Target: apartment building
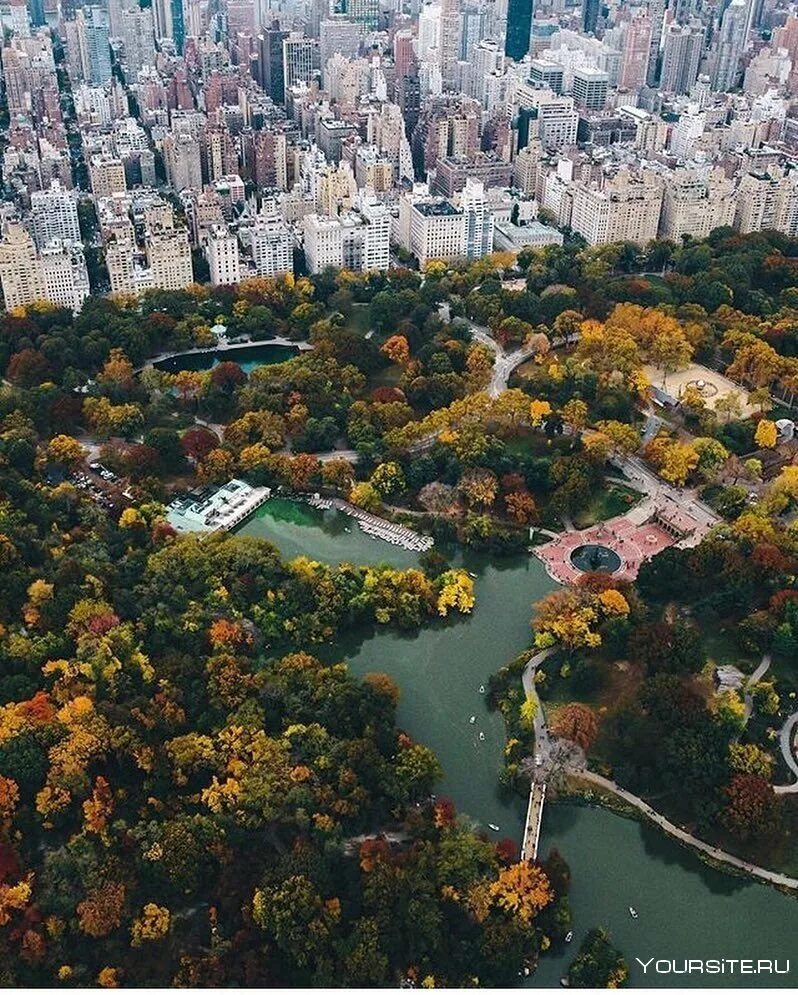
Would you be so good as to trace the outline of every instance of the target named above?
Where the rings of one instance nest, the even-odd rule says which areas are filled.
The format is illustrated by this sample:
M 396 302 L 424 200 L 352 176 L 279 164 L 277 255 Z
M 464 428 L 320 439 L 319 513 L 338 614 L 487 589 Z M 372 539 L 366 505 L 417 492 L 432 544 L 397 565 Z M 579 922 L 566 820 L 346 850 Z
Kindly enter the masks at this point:
M 665 183 L 660 224 L 660 236 L 678 243 L 685 236 L 704 239 L 714 228 L 732 225 L 735 217 L 736 200 L 734 182 L 726 177 L 722 169 L 715 169 L 711 171 L 692 169 L 678 169 L 662 175 Z
M 309 271 L 318 273 L 329 267 L 343 268 L 358 272 L 388 269 L 390 260 L 390 215 L 384 206 L 375 202 L 363 202 L 357 211 L 345 212 L 336 218 L 310 214 L 304 217 L 304 236 L 306 260 Z
M 240 257 L 238 239 L 225 225 L 215 225 L 208 233 L 205 250 L 210 272 L 210 281 L 213 286 L 237 284 L 241 278 Z
M 657 174 L 646 171 L 634 176 L 626 169 L 622 169 L 613 177 L 606 177 L 602 184 L 578 182 L 571 185 L 572 201 L 571 227 L 592 245 L 621 241 L 628 241 L 643 245 L 657 237 L 663 197 L 663 181 Z

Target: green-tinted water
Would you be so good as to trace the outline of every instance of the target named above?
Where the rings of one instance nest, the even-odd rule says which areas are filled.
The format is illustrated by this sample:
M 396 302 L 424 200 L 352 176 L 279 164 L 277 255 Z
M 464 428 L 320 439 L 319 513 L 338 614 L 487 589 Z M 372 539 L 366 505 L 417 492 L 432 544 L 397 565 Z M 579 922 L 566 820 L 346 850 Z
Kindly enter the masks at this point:
M 249 373 L 259 366 L 281 363 L 293 358 L 299 354 L 299 350 L 294 347 L 264 343 L 253 347 L 230 348 L 223 351 L 211 350 L 199 353 L 190 353 L 158 361 L 154 365 L 159 369 L 174 373 L 185 370 L 201 372 L 213 369 L 222 362 L 236 362 L 244 372 Z
M 575 941 L 565 954 L 545 957 L 530 984 L 536 987 L 556 985 L 585 932 L 594 925 L 606 925 L 632 966 L 633 984 L 689 987 L 770 985 L 793 986 L 798 983 L 798 969 L 772 980 L 768 975 L 655 975 L 653 964 L 646 975 L 634 959 L 677 959 L 679 969 L 684 958 L 778 958 L 782 967 L 794 952 L 798 918 L 798 900 L 708 869 L 694 856 L 654 830 L 597 808 L 560 804 L 546 807 L 540 852 L 556 845 L 571 865 Z M 451 796 L 459 808 L 481 824 L 498 823 L 501 833 L 520 840 L 524 806 L 521 799 L 501 800 L 495 779 L 500 766 L 505 733 L 499 715 L 489 713 L 479 689 L 489 675 L 528 646 L 530 604 L 553 587 L 538 560 L 525 557 L 504 562 L 466 555 L 461 564 L 475 575 L 477 606 L 469 618 L 433 625 L 412 636 L 386 630 L 346 633 L 324 652 L 347 658 L 354 672 L 387 671 L 402 689 L 398 721 L 409 733 L 434 749 L 446 770 L 441 792 Z M 337 513 L 322 513 L 293 501 L 271 500 L 241 530 L 270 539 L 288 556 L 305 555 L 328 562 L 388 562 L 399 567 L 416 563 L 416 555 L 363 535 L 353 521 Z M 639 920 L 630 919 L 628 905 L 638 909 Z

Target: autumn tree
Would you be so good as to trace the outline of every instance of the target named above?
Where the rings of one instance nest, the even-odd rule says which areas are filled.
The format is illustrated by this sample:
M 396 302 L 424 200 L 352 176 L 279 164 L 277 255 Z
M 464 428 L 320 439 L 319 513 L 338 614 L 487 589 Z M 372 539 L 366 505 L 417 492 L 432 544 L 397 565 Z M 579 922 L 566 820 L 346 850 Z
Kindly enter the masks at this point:
M 490 893 L 493 900 L 498 907 L 516 917 L 523 923 L 530 924 L 537 916 L 555 897 L 549 881 L 544 871 L 540 866 L 524 861 L 502 869 L 497 880 L 490 886 Z
M 754 439 L 755 443 L 761 448 L 773 449 L 776 445 L 778 440 L 778 433 L 775 423 L 767 419 L 763 418 L 758 421 Z
M 60 434 L 53 437 L 47 445 L 47 458 L 54 462 L 70 466 L 80 463 L 86 456 L 86 449 L 72 436 Z
M 588 706 L 578 702 L 573 702 L 557 709 L 550 722 L 550 730 L 558 737 L 570 740 L 587 753 L 598 735 L 599 723 L 595 712 Z
M 382 346 L 381 351 L 391 362 L 404 367 L 408 362 L 410 358 L 410 351 L 408 342 L 406 337 L 400 334 L 396 334 L 388 338 Z
M 735 774 L 725 789 L 726 803 L 721 816 L 724 825 L 736 836 L 745 841 L 756 836 L 773 834 L 778 825 L 780 814 L 779 798 L 775 794 L 771 784 L 760 775 L 740 772 Z

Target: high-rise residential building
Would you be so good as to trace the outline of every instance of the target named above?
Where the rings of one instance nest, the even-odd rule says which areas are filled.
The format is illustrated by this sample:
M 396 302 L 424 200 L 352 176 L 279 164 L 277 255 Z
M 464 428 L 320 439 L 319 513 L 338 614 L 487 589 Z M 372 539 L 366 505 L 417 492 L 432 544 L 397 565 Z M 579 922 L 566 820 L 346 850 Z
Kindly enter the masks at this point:
M 105 152 L 90 157 L 89 169 L 92 193 L 96 199 L 113 196 L 118 193 L 124 193 L 127 188 L 124 166 L 120 159 Z
M 698 110 L 698 106 L 691 103 L 672 128 L 670 143 L 670 150 L 672 154 L 680 158 L 686 159 L 691 157 L 698 141 L 703 134 L 706 124 L 706 115 Z
M 84 300 L 91 294 L 85 258 L 81 245 L 54 240 L 41 250 L 40 256 L 44 285 L 44 299 L 75 312 L 81 310 Z
M 650 56 L 652 27 L 650 17 L 646 14 L 638 14 L 633 16 L 627 25 L 618 78 L 618 88 L 636 92 L 645 86 Z
M 34 191 L 31 195 L 31 219 L 36 246 L 40 250 L 48 243 L 55 239 L 67 242 L 81 243 L 76 196 L 74 192 L 63 188 L 58 180 L 53 180 L 48 190 Z
M 792 170 L 786 174 L 776 166 L 769 169 L 745 173 L 742 177 L 737 191 L 734 227 L 744 234 L 765 229 L 775 229 L 795 238 L 798 233 L 798 171 Z
M 423 4 L 419 13 L 417 25 L 417 44 L 416 51 L 418 62 L 425 63 L 434 61 L 439 63 L 441 58 L 441 21 L 442 13 L 440 4 L 435 0 L 429 0 Z
M 123 42 L 123 61 L 126 77 L 129 81 L 135 79 L 142 68 L 147 65 L 153 65 L 155 61 L 154 32 L 151 9 L 143 9 L 137 6 L 122 9 L 120 15 L 120 36 Z
M 508 57 L 518 62 L 530 51 L 534 0 L 508 0 L 507 26 L 505 40 L 505 52 Z
M 634 177 L 627 169 L 622 169 L 613 177 L 603 177 L 603 184 L 580 182 L 571 184 L 572 203 L 571 226 L 574 231 L 583 236 L 590 245 L 627 241 L 644 245 L 657 237 L 663 196 L 663 180 L 652 171 L 643 171 Z
M 330 267 L 343 268 L 356 272 L 388 269 L 390 260 L 390 214 L 384 205 L 374 202 L 363 202 L 358 211 L 347 212 L 335 218 L 311 214 L 304 216 L 304 238 L 306 262 L 310 272 L 319 273 Z
M 576 140 L 579 116 L 574 107 L 574 99 L 570 96 L 559 95 L 549 90 L 539 89 L 527 84 L 521 84 L 516 91 L 516 99 L 519 109 L 529 109 L 528 134 L 527 139 L 538 138 L 544 149 L 558 151 L 575 144 Z
M 33 239 L 27 231 L 19 225 L 9 225 L 0 242 L 0 282 L 3 292 L 5 308 L 9 311 L 26 306 L 34 301 L 44 299 L 44 284 L 43 275 Z
M 651 25 L 651 32 L 650 53 L 647 74 L 647 83 L 651 86 L 655 85 L 659 79 L 660 63 L 660 52 L 667 0 L 648 0 L 648 14 Z
M 734 182 L 726 177 L 722 169 L 715 169 L 710 171 L 684 168 L 665 172 L 663 178 L 665 183 L 660 228 L 660 237 L 679 243 L 683 236 L 705 239 L 714 228 L 733 225 L 736 203 Z
M 400 217 L 400 226 L 406 230 L 407 243 L 405 247 L 415 255 L 422 269 L 432 260 L 452 261 L 463 258 L 465 254 L 465 213 L 446 200 L 414 202 L 411 198 L 403 198 L 399 203 Z
M 664 92 L 676 94 L 688 94 L 697 78 L 704 42 L 704 28 L 699 22 L 691 24 L 670 24 L 665 35 L 660 87 Z
M 745 44 L 745 32 L 748 10 L 747 0 L 731 0 L 723 14 L 720 27 L 714 47 L 715 53 L 715 60 L 712 78 L 712 86 L 715 91 L 722 92 L 734 89 L 737 85 L 740 72 L 740 62 Z
M 193 282 L 193 273 L 191 251 L 187 229 L 158 227 L 148 234 L 145 241 L 148 262 L 151 272 L 152 286 L 161 289 L 174 291 L 183 289 Z
M 228 286 L 238 283 L 241 277 L 239 245 L 237 237 L 225 225 L 215 225 L 208 234 L 205 251 L 210 273 L 210 281 L 213 286 Z
M 291 32 L 283 41 L 283 79 L 284 93 L 297 82 L 309 82 L 313 77 L 313 58 L 316 42 L 297 32 Z
M 524 193 L 529 195 L 536 196 L 537 192 L 538 179 L 540 171 L 540 161 L 542 152 L 539 142 L 524 147 L 517 154 L 513 163 L 513 185 Z
M 256 218 L 253 226 L 249 231 L 249 240 L 251 254 L 257 275 L 271 277 L 293 272 L 293 239 L 290 231 L 285 222 L 276 211 L 274 202 L 267 202 Z
M 111 79 L 112 74 L 111 53 L 110 48 L 108 14 L 104 9 L 98 6 L 88 6 L 83 9 L 83 25 L 85 33 L 85 46 L 88 59 L 88 77 L 92 84 L 96 86 L 101 85 Z
M 582 31 L 586 34 L 595 34 L 597 26 L 600 9 L 600 0 L 583 0 L 582 5 L 582 12 L 581 23 Z
M 202 166 L 201 147 L 198 138 L 186 132 L 168 133 L 163 140 L 163 154 L 169 183 L 175 191 L 179 192 L 185 189 L 193 189 L 200 190 L 202 186 Z
M 440 22 L 441 27 L 440 46 L 440 66 L 442 78 L 445 87 L 454 88 L 456 81 L 456 68 L 459 57 L 461 25 L 461 12 L 459 8 L 458 0 L 440 0 L 441 15 Z
M 85 259 L 80 244 L 66 244 L 56 239 L 37 252 L 32 236 L 19 225 L 9 225 L 0 243 L 0 277 L 6 309 L 25 307 L 39 299 L 77 312 L 90 291 Z
M 493 250 L 494 219 L 487 202 L 484 185 L 480 181 L 468 178 L 460 198 L 460 204 L 465 218 L 465 256 L 469 259 L 478 259 L 490 254 Z
M 609 85 L 609 78 L 607 73 L 601 70 L 588 67 L 583 67 L 573 70 L 572 95 L 575 104 L 587 110 L 602 110 L 606 107 Z
M 110 287 L 113 294 L 135 294 L 137 290 L 135 261 L 136 251 L 132 230 L 124 232 L 114 232 L 105 245 L 105 261 L 109 276 Z
M 472 51 L 470 64 L 468 86 L 470 95 L 480 101 L 484 107 L 486 103 L 488 79 L 503 72 L 505 63 L 505 54 L 495 41 L 489 40 L 482 40 Z

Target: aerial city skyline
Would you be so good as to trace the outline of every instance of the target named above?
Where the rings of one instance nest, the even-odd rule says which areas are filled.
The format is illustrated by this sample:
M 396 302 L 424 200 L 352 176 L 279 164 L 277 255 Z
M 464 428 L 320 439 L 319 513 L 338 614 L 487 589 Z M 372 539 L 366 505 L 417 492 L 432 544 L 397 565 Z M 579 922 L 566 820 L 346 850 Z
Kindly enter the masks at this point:
M 233 283 L 245 277 L 346 267 L 358 271 L 384 268 L 398 258 L 420 265 L 561 242 L 571 230 L 592 245 L 706 236 L 713 227 L 729 225 L 743 233 L 772 228 L 794 236 L 798 231 L 798 188 L 793 164 L 798 128 L 790 103 L 798 84 L 798 16 L 791 5 L 754 0 L 581 4 L 526 0 L 381 4 L 375 0 L 267 3 L 262 0 L 156 0 L 150 8 L 125 0 L 94 4 L 7 0 L 0 7 L 4 35 L 2 66 L 7 115 L 2 164 L 4 186 L 0 278 L 7 308 L 20 307 L 39 297 L 78 310 L 88 293 L 138 293 L 151 287 L 175 290 L 196 282 Z

